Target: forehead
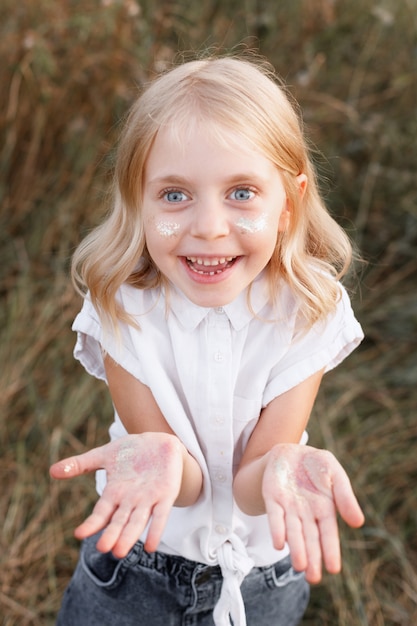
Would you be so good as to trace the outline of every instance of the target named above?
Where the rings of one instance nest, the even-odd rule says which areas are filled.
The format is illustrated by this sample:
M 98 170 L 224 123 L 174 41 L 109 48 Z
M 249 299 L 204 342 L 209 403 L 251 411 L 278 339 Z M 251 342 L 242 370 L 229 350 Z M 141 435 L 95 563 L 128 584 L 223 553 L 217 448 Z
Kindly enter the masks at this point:
M 259 148 L 239 134 L 234 132 L 229 128 L 212 122 L 191 120 L 190 123 L 186 125 L 174 121 L 170 124 L 159 129 L 154 139 L 148 159 L 152 157 L 152 153 L 159 152 L 159 158 L 170 155 L 180 159 L 186 156 L 192 151 L 196 151 L 203 146 L 209 147 L 213 150 L 219 153 L 224 152 L 233 152 L 245 154 L 259 154 Z
M 186 120 L 175 118 L 167 124 L 161 126 L 156 133 L 151 149 L 150 154 L 156 149 L 166 147 L 173 151 L 179 156 L 185 155 L 191 146 L 201 143 L 208 144 L 219 151 L 226 151 L 242 153 L 268 157 L 262 147 L 254 138 L 252 133 L 241 132 L 224 122 L 199 116 L 191 116 Z
M 177 185 L 191 183 L 198 185 L 227 184 L 234 182 L 244 182 L 263 185 L 275 179 L 279 171 L 272 161 L 240 136 L 227 132 L 223 132 L 217 127 L 213 133 L 206 127 L 195 125 L 186 129 L 183 133 L 176 127 L 161 128 L 154 141 L 145 166 L 145 182 L 153 187 L 162 184 Z

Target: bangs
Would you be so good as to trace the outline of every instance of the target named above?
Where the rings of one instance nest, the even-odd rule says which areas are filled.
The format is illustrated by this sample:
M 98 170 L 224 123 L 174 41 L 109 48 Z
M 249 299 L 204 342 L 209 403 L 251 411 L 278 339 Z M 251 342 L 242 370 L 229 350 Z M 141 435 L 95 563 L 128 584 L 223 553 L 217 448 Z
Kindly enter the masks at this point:
M 157 134 L 166 130 L 177 145 L 180 152 L 184 153 L 187 149 L 187 145 L 190 139 L 197 132 L 202 134 L 213 144 L 222 149 L 233 149 L 244 152 L 249 151 L 258 152 L 273 161 L 273 154 L 264 154 L 268 152 L 251 126 L 248 130 L 247 124 L 238 123 L 239 119 L 235 117 L 228 118 L 221 109 L 217 112 L 211 108 L 207 112 L 192 108 L 184 107 L 182 112 L 177 109 L 171 119 L 160 125 Z
M 300 165 L 294 166 L 294 160 L 299 161 L 300 146 L 303 142 L 300 132 L 298 116 L 285 90 L 259 67 L 251 63 L 230 58 L 222 58 L 188 63 L 184 66 L 180 66 L 156 79 L 145 93 L 142 102 L 142 111 L 150 117 L 157 128 L 172 127 L 179 137 L 187 137 L 187 129 L 194 128 L 196 124 L 206 128 L 209 136 L 222 147 L 246 142 L 250 148 L 259 150 L 279 167 L 298 174 Z

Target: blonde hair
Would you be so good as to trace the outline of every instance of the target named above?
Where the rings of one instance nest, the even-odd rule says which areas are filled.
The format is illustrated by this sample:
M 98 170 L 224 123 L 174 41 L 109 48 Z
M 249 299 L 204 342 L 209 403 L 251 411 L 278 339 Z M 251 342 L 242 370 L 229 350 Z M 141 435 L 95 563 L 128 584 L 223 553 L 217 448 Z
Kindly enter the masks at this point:
M 277 245 L 267 267 L 272 299 L 277 299 L 280 281 L 285 279 L 299 303 L 307 328 L 333 311 L 339 296 L 337 282 L 346 272 L 351 260 L 352 250 L 347 235 L 329 214 L 319 194 L 315 171 L 310 158 L 297 106 L 267 63 L 234 57 L 211 57 L 184 63 L 155 79 L 133 105 L 120 138 L 115 169 L 115 196 L 113 208 L 107 219 L 82 242 L 73 256 L 72 275 L 77 290 L 83 294 L 89 290 L 92 301 L 102 317 L 116 326 L 118 321 L 133 322 L 117 303 L 116 294 L 122 283 L 128 283 L 140 289 L 147 289 L 163 285 L 164 279 L 147 251 L 142 220 L 142 204 L 144 169 L 154 140 L 160 128 L 169 126 L 179 133 L 185 132 L 191 122 L 208 125 L 211 132 L 220 142 L 225 130 L 227 136 L 237 136 L 258 149 L 280 169 L 290 208 L 290 221 L 285 233 L 277 233 Z M 304 195 L 300 194 L 297 176 L 304 172 L 308 181 Z

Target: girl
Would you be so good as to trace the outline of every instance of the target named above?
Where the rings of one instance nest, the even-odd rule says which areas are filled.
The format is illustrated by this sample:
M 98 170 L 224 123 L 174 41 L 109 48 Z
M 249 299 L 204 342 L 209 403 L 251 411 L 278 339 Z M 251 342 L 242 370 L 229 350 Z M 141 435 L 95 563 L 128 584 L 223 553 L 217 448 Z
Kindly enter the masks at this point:
M 322 558 L 329 572 L 339 572 L 340 562 L 336 509 L 351 526 L 360 526 L 364 519 L 344 471 L 330 453 L 307 447 L 305 430 L 323 374 L 345 358 L 363 337 L 340 279 L 349 267 L 351 249 L 347 237 L 326 211 L 320 196 L 296 111 L 268 67 L 238 58 L 212 58 L 183 64 L 155 80 L 133 106 L 121 138 L 116 166 L 114 209 L 106 221 L 83 241 L 74 257 L 73 277 L 86 300 L 73 326 L 79 335 L 74 353 L 89 373 L 107 382 L 116 412 L 110 431 L 112 443 L 53 465 L 50 473 L 60 479 L 96 469 L 99 500 L 91 516 L 75 531 L 84 540 L 79 563 L 64 598 L 58 626 L 131 625 L 289 626 L 299 623 L 308 601 L 308 583 L 320 581 Z

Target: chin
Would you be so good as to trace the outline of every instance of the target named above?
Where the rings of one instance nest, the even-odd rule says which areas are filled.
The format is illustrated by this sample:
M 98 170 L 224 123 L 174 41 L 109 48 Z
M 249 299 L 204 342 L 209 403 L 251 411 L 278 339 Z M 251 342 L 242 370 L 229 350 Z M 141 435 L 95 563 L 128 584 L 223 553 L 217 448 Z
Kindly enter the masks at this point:
M 215 308 L 224 306 L 232 302 L 234 298 L 226 297 L 219 297 L 218 295 L 211 297 L 207 295 L 202 295 L 200 298 L 198 295 L 194 295 L 190 294 L 190 295 L 185 294 L 191 302 L 198 306 L 206 308 Z

